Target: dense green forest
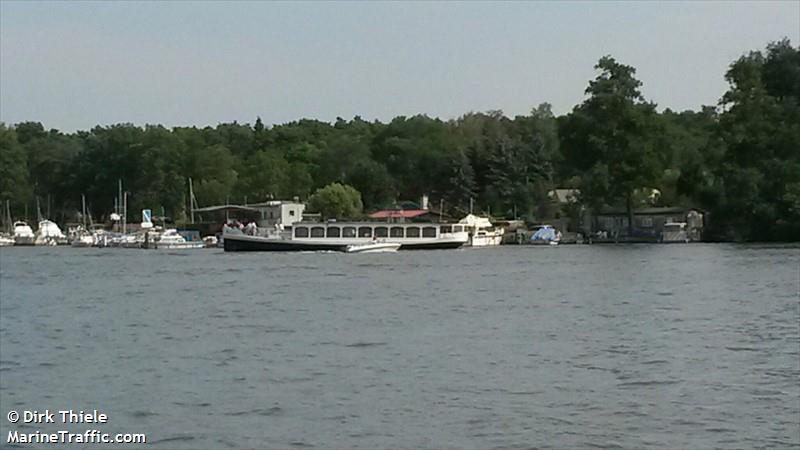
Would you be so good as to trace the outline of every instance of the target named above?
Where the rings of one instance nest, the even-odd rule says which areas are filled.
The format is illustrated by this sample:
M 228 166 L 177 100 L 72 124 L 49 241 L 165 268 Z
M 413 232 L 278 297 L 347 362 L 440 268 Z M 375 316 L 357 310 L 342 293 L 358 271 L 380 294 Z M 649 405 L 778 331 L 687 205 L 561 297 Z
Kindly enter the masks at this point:
M 546 193 L 554 188 L 579 188 L 581 206 L 592 209 L 608 206 L 632 209 L 648 204 L 694 206 L 710 212 L 710 238 L 742 240 L 800 240 L 800 50 L 784 40 L 769 44 L 765 51 L 753 51 L 732 62 L 725 76 L 730 87 L 716 106 L 704 106 L 698 111 L 661 111 L 643 97 L 634 69 L 608 56 L 599 59 L 596 78 L 588 83 L 585 100 L 566 115 L 556 117 L 547 103 L 533 108 L 529 114 L 508 118 L 500 111 L 469 113 L 448 122 L 422 115 L 395 118 L 388 123 L 338 119 L 333 123 L 305 119 L 281 125 L 227 123 L 205 128 L 120 124 L 67 134 L 35 122 L 0 124 L 0 199 L 11 201 L 13 216 L 34 218 L 37 198 L 54 221 L 75 221 L 83 193 L 96 220 L 113 211 L 118 179 L 124 180 L 129 212 L 149 207 L 178 221 L 185 220 L 188 207 L 187 178 L 192 177 L 195 196 L 201 206 L 299 197 L 306 200 L 317 190 L 334 182 L 351 186 L 360 192 L 364 210 L 381 208 L 428 194 L 433 205 L 455 213 L 467 211 L 472 198 L 476 210 L 498 217 L 516 216 L 541 221 L 555 213 Z M 654 199 L 649 195 L 655 188 L 662 194 Z

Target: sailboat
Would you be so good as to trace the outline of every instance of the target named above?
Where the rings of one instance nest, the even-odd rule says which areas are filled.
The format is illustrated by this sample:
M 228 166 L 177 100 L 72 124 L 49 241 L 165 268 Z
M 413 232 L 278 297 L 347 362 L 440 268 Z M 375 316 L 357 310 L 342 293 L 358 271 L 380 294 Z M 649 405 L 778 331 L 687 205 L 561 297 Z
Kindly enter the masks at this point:
M 39 217 L 39 228 L 35 234 L 34 245 L 41 246 L 49 246 L 62 245 L 67 243 L 67 239 L 66 237 L 56 223 L 47 219 L 42 219 L 41 210 L 40 212 L 38 197 L 37 199 L 37 213 Z
M 13 246 L 15 242 L 13 234 L 12 222 L 10 212 L 10 204 L 8 200 L 6 200 L 4 211 L 4 222 L 8 230 L 8 233 L 0 233 L 0 247 L 7 246 Z
M 87 208 L 86 210 L 85 196 L 82 194 L 82 225 L 73 233 L 71 244 L 72 247 L 91 247 L 95 245 L 95 239 L 91 232 L 88 231 L 86 224 Z

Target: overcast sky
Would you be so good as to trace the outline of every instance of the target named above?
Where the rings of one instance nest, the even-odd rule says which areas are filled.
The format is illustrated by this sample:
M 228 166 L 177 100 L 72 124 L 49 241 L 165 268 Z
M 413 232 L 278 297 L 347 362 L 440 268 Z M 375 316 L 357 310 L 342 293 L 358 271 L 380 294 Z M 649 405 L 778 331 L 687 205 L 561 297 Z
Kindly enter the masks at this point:
M 581 100 L 598 58 L 607 54 L 636 68 L 646 98 L 665 108 L 684 110 L 716 103 L 726 89 L 724 73 L 731 62 L 745 52 L 764 48 L 768 42 L 788 36 L 796 47 L 800 42 L 800 1 L 768 2 L 548 2 L 426 3 L 309 2 L 305 3 L 235 2 L 29 2 L 0 0 L 0 121 L 11 124 L 26 120 L 40 121 L 47 127 L 69 131 L 122 122 L 202 126 L 234 121 L 252 123 L 258 115 L 266 123 L 282 123 L 305 117 L 331 121 L 337 117 L 388 120 L 395 116 L 422 113 L 448 120 L 470 111 L 501 109 L 508 115 L 523 114 L 541 102 L 550 102 L 558 115 L 568 112 Z

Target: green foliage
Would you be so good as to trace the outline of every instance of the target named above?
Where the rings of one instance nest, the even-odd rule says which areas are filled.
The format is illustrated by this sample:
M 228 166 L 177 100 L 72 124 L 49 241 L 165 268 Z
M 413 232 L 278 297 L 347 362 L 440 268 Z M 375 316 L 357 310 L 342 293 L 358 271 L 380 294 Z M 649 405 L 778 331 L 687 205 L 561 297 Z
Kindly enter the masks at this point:
M 363 206 L 362 205 L 361 194 L 351 186 L 338 183 L 334 183 L 319 189 L 308 199 L 308 207 L 310 211 L 321 213 L 324 218 L 357 218 L 361 215 Z
M 32 194 L 29 182 L 29 174 L 25 150 L 18 140 L 15 129 L 9 129 L 4 123 L 0 122 L 0 200 L 5 207 L 5 201 L 10 201 L 16 214 L 21 214 L 23 210 L 20 206 L 31 200 Z
M 707 204 L 716 216 L 716 231 L 720 236 L 737 239 L 800 240 L 800 220 L 796 200 L 796 187 L 800 180 L 800 48 L 793 48 L 787 39 L 768 45 L 766 56 L 760 52 L 752 52 L 733 63 L 725 76 L 731 86 L 722 99 L 723 112 L 719 122 L 719 136 L 724 145 L 724 152 L 716 159 L 706 163 L 715 179 L 716 195 L 714 204 Z

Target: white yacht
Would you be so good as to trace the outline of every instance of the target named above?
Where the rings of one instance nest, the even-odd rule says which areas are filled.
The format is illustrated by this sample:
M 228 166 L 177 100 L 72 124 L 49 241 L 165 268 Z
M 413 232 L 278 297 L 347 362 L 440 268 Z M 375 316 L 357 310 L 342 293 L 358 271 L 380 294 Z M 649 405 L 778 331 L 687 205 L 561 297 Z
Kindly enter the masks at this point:
M 167 229 L 162 232 L 149 232 L 142 247 L 154 249 L 197 249 L 205 247 L 205 243 L 201 241 L 188 241 L 175 229 Z
M 15 245 L 34 245 L 35 237 L 34 233 L 30 226 L 26 222 L 22 221 L 18 221 L 13 223 Z
M 492 246 L 496 246 L 501 244 L 504 233 L 504 229 L 494 227 L 487 217 L 482 217 L 469 214 L 457 223 L 464 226 L 465 231 L 469 234 L 469 240 L 466 245 L 474 247 Z
M 267 234 L 252 235 L 246 234 L 235 228 L 226 227 L 223 242 L 225 251 L 347 251 L 348 246 L 370 243 L 374 239 L 382 240 L 388 243 L 399 243 L 401 250 L 426 249 L 451 249 L 460 247 L 468 241 L 469 237 L 467 232 L 463 230 L 463 225 L 453 224 L 417 223 L 351 222 L 331 222 L 324 223 L 299 222 L 281 231 L 265 229 L 259 230 Z
M 39 228 L 35 234 L 34 245 L 46 245 L 51 246 L 67 244 L 67 238 L 63 233 L 56 223 L 49 220 L 41 220 L 39 223 Z

